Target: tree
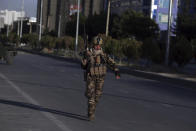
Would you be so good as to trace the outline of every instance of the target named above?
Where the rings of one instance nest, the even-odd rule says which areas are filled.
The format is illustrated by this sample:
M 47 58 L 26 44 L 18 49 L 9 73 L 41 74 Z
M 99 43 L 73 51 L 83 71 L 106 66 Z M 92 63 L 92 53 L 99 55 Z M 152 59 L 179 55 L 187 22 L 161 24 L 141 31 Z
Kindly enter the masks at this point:
M 130 63 L 130 60 L 133 59 L 135 63 L 140 57 L 141 55 L 141 50 L 142 42 L 140 42 L 134 39 L 130 39 L 130 38 L 128 39 L 122 39 L 121 42 L 123 46 L 123 51 L 124 55 L 128 58 L 128 63 Z
M 86 28 L 87 34 L 88 34 L 90 39 L 95 36 L 99 34 L 99 33 L 103 34 L 105 33 L 106 23 L 106 13 L 102 12 L 99 14 L 95 14 L 91 16 L 89 16 L 86 22 Z
M 147 63 L 148 66 L 149 62 L 160 63 L 163 61 L 160 47 L 157 41 L 153 38 L 146 38 L 144 41 L 142 48 L 142 54 L 143 52 L 142 56 L 148 60 Z
M 104 13 L 102 12 L 101 14 L 97 14 L 91 15 L 87 18 L 81 14 L 80 15 L 79 31 L 79 35 L 82 36 L 84 36 L 85 32 L 89 37 L 89 39 L 90 39 L 100 33 L 105 33 L 106 19 L 106 13 Z M 77 15 L 73 15 L 70 20 L 66 25 L 66 34 L 70 36 L 75 37 L 76 31 Z
M 176 63 L 180 66 L 182 67 L 183 66 L 187 64 L 193 57 L 193 48 L 191 44 L 191 42 L 189 42 L 185 36 L 180 36 L 179 38 L 179 35 L 176 39 L 176 41 L 177 42 L 173 43 L 172 50 L 172 54 Z
M 192 13 L 191 12 L 191 8 L 195 7 L 193 6 L 195 5 L 191 5 L 191 0 L 182 0 L 180 1 L 183 6 L 180 7 L 180 11 L 179 11 L 177 20 L 176 31 L 177 36 L 182 36 L 186 37 L 190 42 L 192 39 L 196 39 L 196 31 L 195 33 L 196 27 L 196 14 Z
M 138 13 L 132 10 L 128 10 L 122 14 L 122 16 L 115 17 L 113 21 L 112 36 L 114 36 L 117 38 L 122 38 L 120 37 L 127 38 L 134 36 L 139 40 L 142 40 L 149 37 L 153 37 L 157 38 L 159 35 L 159 28 L 157 24 L 152 20 L 148 17 L 143 16 L 141 13 Z
M 66 27 L 66 34 L 70 36 L 75 37 L 76 33 L 76 28 L 77 18 L 77 14 L 76 14 L 72 16 L 71 17 L 69 22 L 67 22 Z M 79 35 L 81 35 L 81 37 L 84 33 L 84 26 L 86 21 L 86 17 L 84 15 L 80 14 L 80 18 L 79 29 Z
M 192 39 L 194 40 L 191 40 L 191 42 L 193 49 L 193 54 L 196 61 L 196 39 Z
M 196 16 L 194 16 L 187 14 L 179 14 L 178 16 L 177 23 L 176 32 L 177 36 L 181 36 L 182 35 L 188 39 L 190 41 L 192 39 L 196 39 L 196 31 L 195 33 L 196 27 Z

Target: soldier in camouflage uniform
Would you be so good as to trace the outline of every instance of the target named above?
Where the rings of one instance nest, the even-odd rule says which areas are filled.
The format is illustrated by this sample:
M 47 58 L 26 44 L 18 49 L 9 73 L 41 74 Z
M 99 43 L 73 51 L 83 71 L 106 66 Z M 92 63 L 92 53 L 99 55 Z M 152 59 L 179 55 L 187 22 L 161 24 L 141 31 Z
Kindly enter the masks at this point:
M 100 97 L 101 97 L 103 88 L 104 80 L 107 70 L 107 66 L 114 71 L 117 79 L 121 78 L 120 77 L 119 71 L 115 64 L 114 60 L 109 57 L 103 51 L 101 47 L 101 44 L 103 44 L 103 39 L 102 41 L 101 37 L 98 36 L 93 39 L 93 47 L 85 51 L 84 56 L 82 60 L 82 68 L 85 69 L 85 76 L 84 76 L 86 80 L 87 86 L 86 90 L 85 95 L 88 99 L 88 116 L 90 120 L 93 120 L 95 116 L 95 109 Z

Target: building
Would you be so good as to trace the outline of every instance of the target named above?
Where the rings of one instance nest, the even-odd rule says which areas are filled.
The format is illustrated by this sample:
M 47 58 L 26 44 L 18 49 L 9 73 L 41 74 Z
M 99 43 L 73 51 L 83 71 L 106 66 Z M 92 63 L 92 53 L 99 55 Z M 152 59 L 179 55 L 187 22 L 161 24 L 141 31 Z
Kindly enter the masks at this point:
M 13 22 L 18 20 L 22 17 L 25 17 L 25 12 L 10 11 L 8 10 L 1 10 L 0 13 L 0 27 L 4 27 L 4 25 L 6 25 L 10 26 L 14 23 Z
M 119 14 L 119 15 L 128 10 L 129 9 L 131 9 L 137 12 L 140 12 L 147 16 L 151 15 L 150 14 L 151 8 L 151 0 L 112 0 L 111 3 L 111 12 L 115 14 Z
M 69 10 L 70 2 L 72 2 L 73 1 L 63 0 L 43 0 L 42 17 L 42 34 L 44 31 L 48 31 L 50 32 L 52 31 L 61 36 L 65 34 L 65 26 L 69 16 Z M 38 0 L 37 5 L 37 22 L 40 23 L 41 5 L 41 0 Z M 39 25 L 37 28 L 37 31 L 39 31 Z
M 36 18 L 32 17 L 28 18 L 30 17 L 24 17 L 23 20 L 23 29 L 22 30 L 23 34 L 36 33 L 36 24 L 37 26 Z M 21 22 L 20 18 L 18 21 L 14 21 L 13 26 L 12 24 L 12 29 L 15 33 L 16 31 L 18 35 L 20 34 Z
M 52 31 L 61 36 L 65 35 L 66 25 L 66 24 L 70 17 L 70 15 L 72 15 L 77 12 L 78 6 L 77 0 L 43 0 L 42 17 L 42 33 L 47 32 L 47 31 L 50 32 Z M 81 3 L 80 10 L 84 15 L 88 17 L 90 15 L 96 14 L 100 14 L 104 9 L 104 6 L 105 0 L 81 0 Z M 37 22 L 40 23 L 41 5 L 41 0 L 38 0 L 37 5 Z M 37 26 L 37 32 L 39 32 L 40 25 L 38 23 Z
M 105 4 L 108 4 L 106 2 L 108 1 L 106 0 L 82 0 L 82 12 L 87 18 L 89 15 L 100 14 L 103 10 L 104 12 L 105 7 L 106 8 Z
M 155 20 L 157 24 L 158 24 L 161 31 L 167 31 L 168 27 L 168 16 L 169 4 L 170 0 L 152 0 L 151 13 L 152 11 L 151 16 L 151 18 Z M 175 26 L 177 17 L 178 9 L 178 0 L 173 0 L 172 7 L 172 13 L 171 22 L 173 26 L 174 24 Z
M 3 22 L 5 21 L 4 18 L 5 17 L 0 17 L 0 29 L 4 28 L 5 23 Z

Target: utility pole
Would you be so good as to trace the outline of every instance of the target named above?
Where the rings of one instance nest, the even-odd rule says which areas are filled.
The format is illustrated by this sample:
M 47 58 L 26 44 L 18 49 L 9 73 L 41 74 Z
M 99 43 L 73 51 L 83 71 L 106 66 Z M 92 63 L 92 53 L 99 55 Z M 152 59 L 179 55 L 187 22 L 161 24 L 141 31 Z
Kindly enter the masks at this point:
M 21 15 L 21 27 L 20 34 L 20 38 L 22 38 L 22 35 L 23 31 L 22 33 L 23 25 L 23 18 L 22 14 L 24 11 L 24 0 L 22 0 Z
M 78 39 L 79 25 L 79 20 L 80 6 L 80 0 L 78 0 L 78 4 L 77 17 L 77 21 L 76 34 L 75 48 L 75 53 L 77 57 L 77 53 Z
M 106 38 L 108 36 L 109 32 L 109 23 L 110 19 L 109 21 L 110 17 L 110 8 L 111 2 L 112 1 L 108 0 L 108 5 L 107 16 L 106 29 Z
M 169 4 L 168 15 L 168 30 L 167 39 L 166 50 L 165 61 L 165 65 L 167 65 L 168 67 L 169 63 L 169 56 L 170 44 L 170 40 L 171 30 L 170 32 L 171 28 L 171 23 L 172 9 L 172 0 L 170 0 Z
M 43 0 L 41 0 L 40 14 L 40 24 L 39 37 L 39 42 L 41 40 L 42 28 L 42 16 L 43 4 Z
M 32 24 L 33 23 L 29 22 L 30 28 L 29 34 L 33 33 L 32 32 Z
M 9 25 L 7 25 L 7 38 L 9 35 Z
M 17 31 L 17 35 L 20 36 L 20 21 L 18 19 L 18 26 Z
M 58 37 L 62 36 L 61 35 L 61 15 L 59 15 L 59 19 L 58 32 Z

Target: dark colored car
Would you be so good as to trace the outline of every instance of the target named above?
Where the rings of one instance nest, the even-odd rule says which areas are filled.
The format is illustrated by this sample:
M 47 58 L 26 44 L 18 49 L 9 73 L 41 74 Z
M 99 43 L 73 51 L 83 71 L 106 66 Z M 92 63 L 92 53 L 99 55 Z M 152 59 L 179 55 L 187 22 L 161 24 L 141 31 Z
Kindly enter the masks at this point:
M 17 51 L 14 44 L 8 43 L 0 43 L 0 60 L 2 60 L 6 62 L 6 63 L 10 65 L 11 64 L 13 64 L 14 56 L 18 55 L 17 54 Z

